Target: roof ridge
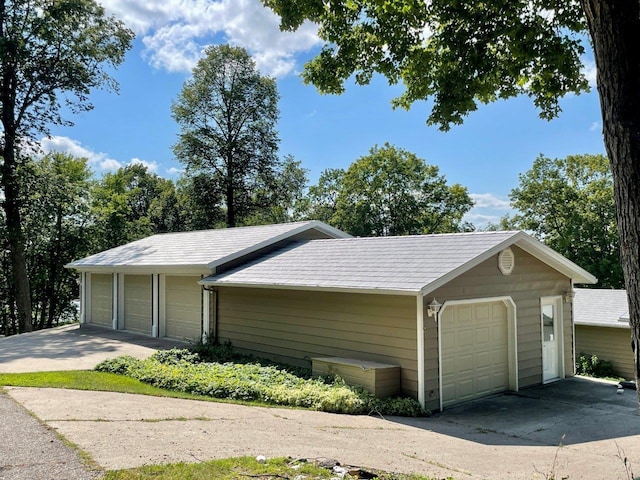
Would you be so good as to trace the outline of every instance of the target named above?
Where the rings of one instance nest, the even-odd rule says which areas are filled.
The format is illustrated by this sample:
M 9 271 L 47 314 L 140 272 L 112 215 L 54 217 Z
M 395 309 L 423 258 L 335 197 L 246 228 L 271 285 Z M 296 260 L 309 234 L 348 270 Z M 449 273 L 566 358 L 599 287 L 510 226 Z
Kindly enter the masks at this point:
M 289 226 L 308 224 L 314 222 L 314 220 L 305 220 L 307 221 L 288 222 L 284 222 L 275 224 L 253 225 L 247 225 L 232 227 L 225 227 L 205 229 L 193 230 L 182 231 L 174 232 L 163 232 L 150 235 L 139 240 L 158 236 L 162 236 L 182 234 L 192 234 L 197 233 L 218 231 L 231 230 L 239 230 L 253 228 L 260 228 L 280 226 L 291 225 Z
M 406 238 L 423 238 L 427 237 L 432 238 L 436 237 L 471 236 L 478 236 L 504 234 L 508 234 L 508 236 L 512 236 L 522 232 L 521 230 L 505 230 L 501 231 L 493 231 L 487 232 L 483 231 L 479 232 L 455 232 L 449 233 L 427 234 L 396 235 L 384 236 L 359 237 L 339 238 L 314 239 L 308 241 L 313 242 L 329 240 L 336 241 L 353 241 L 357 240 L 359 241 L 366 240 L 370 241 L 374 240 Z

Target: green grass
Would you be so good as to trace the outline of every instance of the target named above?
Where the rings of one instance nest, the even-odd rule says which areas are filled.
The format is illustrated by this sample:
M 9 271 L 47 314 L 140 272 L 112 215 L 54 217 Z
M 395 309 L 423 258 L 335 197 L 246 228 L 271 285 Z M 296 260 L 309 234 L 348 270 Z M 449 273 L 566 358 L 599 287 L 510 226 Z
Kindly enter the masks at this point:
M 53 388 L 99 391 L 105 391 L 147 395 L 164 397 L 213 401 L 221 401 L 210 397 L 158 388 L 126 376 L 103 372 L 78 370 L 80 371 L 41 372 L 0 374 L 0 385 L 7 386 Z M 253 404 L 256 402 L 232 402 L 237 403 Z
M 165 465 L 155 465 L 108 472 L 104 475 L 104 480 L 144 480 L 148 479 L 161 480 L 232 480 L 258 478 L 263 480 L 280 479 L 292 479 L 299 475 L 309 479 L 325 479 L 336 478 L 330 470 L 318 467 L 312 463 L 300 462 L 285 458 L 276 458 L 270 459 L 264 464 L 259 463 L 252 457 L 239 457 L 198 463 L 181 463 Z M 426 477 L 413 475 L 402 475 L 379 473 L 379 480 L 430 480 Z M 356 478 L 345 476 L 345 479 Z

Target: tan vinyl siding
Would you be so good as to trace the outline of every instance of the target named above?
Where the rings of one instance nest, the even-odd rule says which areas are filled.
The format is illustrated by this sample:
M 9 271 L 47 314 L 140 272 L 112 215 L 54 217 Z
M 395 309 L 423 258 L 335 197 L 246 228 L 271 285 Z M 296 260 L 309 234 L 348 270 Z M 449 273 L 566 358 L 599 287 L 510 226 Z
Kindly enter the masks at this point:
M 515 256 L 515 267 L 511 275 L 505 276 L 498 270 L 498 260 L 496 255 L 465 273 L 425 297 L 425 303 L 429 303 L 434 296 L 441 304 L 448 300 L 463 300 L 510 296 L 516 305 L 517 329 L 518 333 L 517 346 L 519 388 L 542 383 L 542 352 L 540 297 L 562 295 L 570 286 L 570 279 L 564 276 L 514 245 L 512 249 Z M 425 319 L 425 396 L 428 408 L 439 409 L 438 342 L 437 326 L 430 317 Z M 566 305 L 563 309 L 564 315 L 564 332 L 565 376 L 573 375 L 572 352 L 572 335 L 570 310 Z
M 186 339 L 193 340 L 200 338 L 201 334 L 201 287 L 197 283 L 200 277 L 184 276 L 166 276 L 166 337 L 182 340 Z
M 152 301 L 151 284 L 151 275 L 124 275 L 124 329 L 147 334 L 151 334 Z
M 112 297 L 113 287 L 111 274 L 91 274 L 91 323 L 103 326 L 112 327 L 112 314 L 113 302 Z
M 576 325 L 576 357 L 583 353 L 591 355 L 595 354 L 602 360 L 612 361 L 615 373 L 629 380 L 633 380 L 635 376 L 634 371 L 634 364 L 633 353 L 631 349 L 631 339 L 630 330 L 626 328 L 616 328 L 592 326 L 580 325 Z
M 290 364 L 311 367 L 311 357 L 342 357 L 397 365 L 401 367 L 401 391 L 416 397 L 417 393 L 416 311 L 415 297 L 261 289 L 223 287 L 219 289 L 218 326 L 218 338 L 222 341 L 230 340 L 234 347 Z

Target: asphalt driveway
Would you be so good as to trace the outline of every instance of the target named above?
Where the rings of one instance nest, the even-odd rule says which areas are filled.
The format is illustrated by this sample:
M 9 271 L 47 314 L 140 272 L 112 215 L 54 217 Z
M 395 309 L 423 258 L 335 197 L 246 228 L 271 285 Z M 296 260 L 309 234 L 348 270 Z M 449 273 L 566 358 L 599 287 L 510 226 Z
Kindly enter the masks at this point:
M 104 468 L 111 469 L 156 463 L 202 460 L 242 455 L 288 456 L 306 458 L 331 457 L 348 464 L 394 471 L 422 473 L 436 477 L 510 479 L 554 478 L 587 479 L 630 479 L 623 460 L 640 475 L 640 419 L 634 390 L 618 394 L 614 385 L 582 378 L 573 378 L 511 394 L 498 395 L 454 408 L 428 418 L 416 419 L 337 415 L 325 413 L 140 396 L 105 392 L 84 392 L 50 389 L 8 388 L 8 396 L 91 455 Z M 6 340 L 0 340 L 0 360 L 2 356 Z M 59 344 L 69 348 L 70 336 Z M 56 365 L 56 358 L 50 358 L 48 365 Z

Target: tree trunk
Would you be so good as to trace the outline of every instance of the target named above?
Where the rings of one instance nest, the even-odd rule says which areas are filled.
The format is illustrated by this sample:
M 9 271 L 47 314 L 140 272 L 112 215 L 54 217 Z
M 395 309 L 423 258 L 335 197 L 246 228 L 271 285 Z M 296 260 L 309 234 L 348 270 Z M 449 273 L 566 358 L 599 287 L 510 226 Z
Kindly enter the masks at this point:
M 621 251 L 621 258 L 628 298 L 631 330 L 631 343 L 635 361 L 636 383 L 640 377 L 640 48 L 640 2 L 636 0 L 582 0 L 593 42 L 598 73 L 597 78 L 603 120 L 604 140 L 614 179 L 614 193 Z M 640 389 L 637 396 L 640 403 Z
M 3 188 L 5 197 L 3 205 L 6 216 L 6 224 L 12 273 L 16 295 L 16 304 L 18 312 L 18 323 L 20 332 L 27 332 L 32 330 L 31 309 L 31 295 L 24 251 L 25 242 L 22 227 L 20 209 L 20 191 L 15 152 L 17 127 L 15 120 L 15 113 L 16 91 L 18 83 L 16 78 L 15 65 L 11 62 L 5 61 L 2 65 L 0 89 L 1 120 L 3 129 L 2 148 L 0 152 L 3 161 L 0 177 L 0 184 Z M 4 36 L 4 18 L 6 9 L 5 0 L 0 0 L 0 38 Z M 18 47 L 7 41 L 4 46 L 14 50 Z
M 234 197 L 233 170 L 233 162 L 231 158 L 228 158 L 226 164 L 227 164 L 226 179 L 226 195 L 227 217 L 227 228 L 236 227 L 236 217 Z
M 32 331 L 30 288 L 24 252 L 25 241 L 22 229 L 21 216 L 19 206 L 19 185 L 16 172 L 14 148 L 15 140 L 11 142 L 11 135 L 4 131 L 5 147 L 3 153 L 3 162 L 1 180 L 5 196 L 3 207 L 5 212 L 12 276 L 16 294 L 16 305 L 18 312 L 18 323 L 20 333 Z

